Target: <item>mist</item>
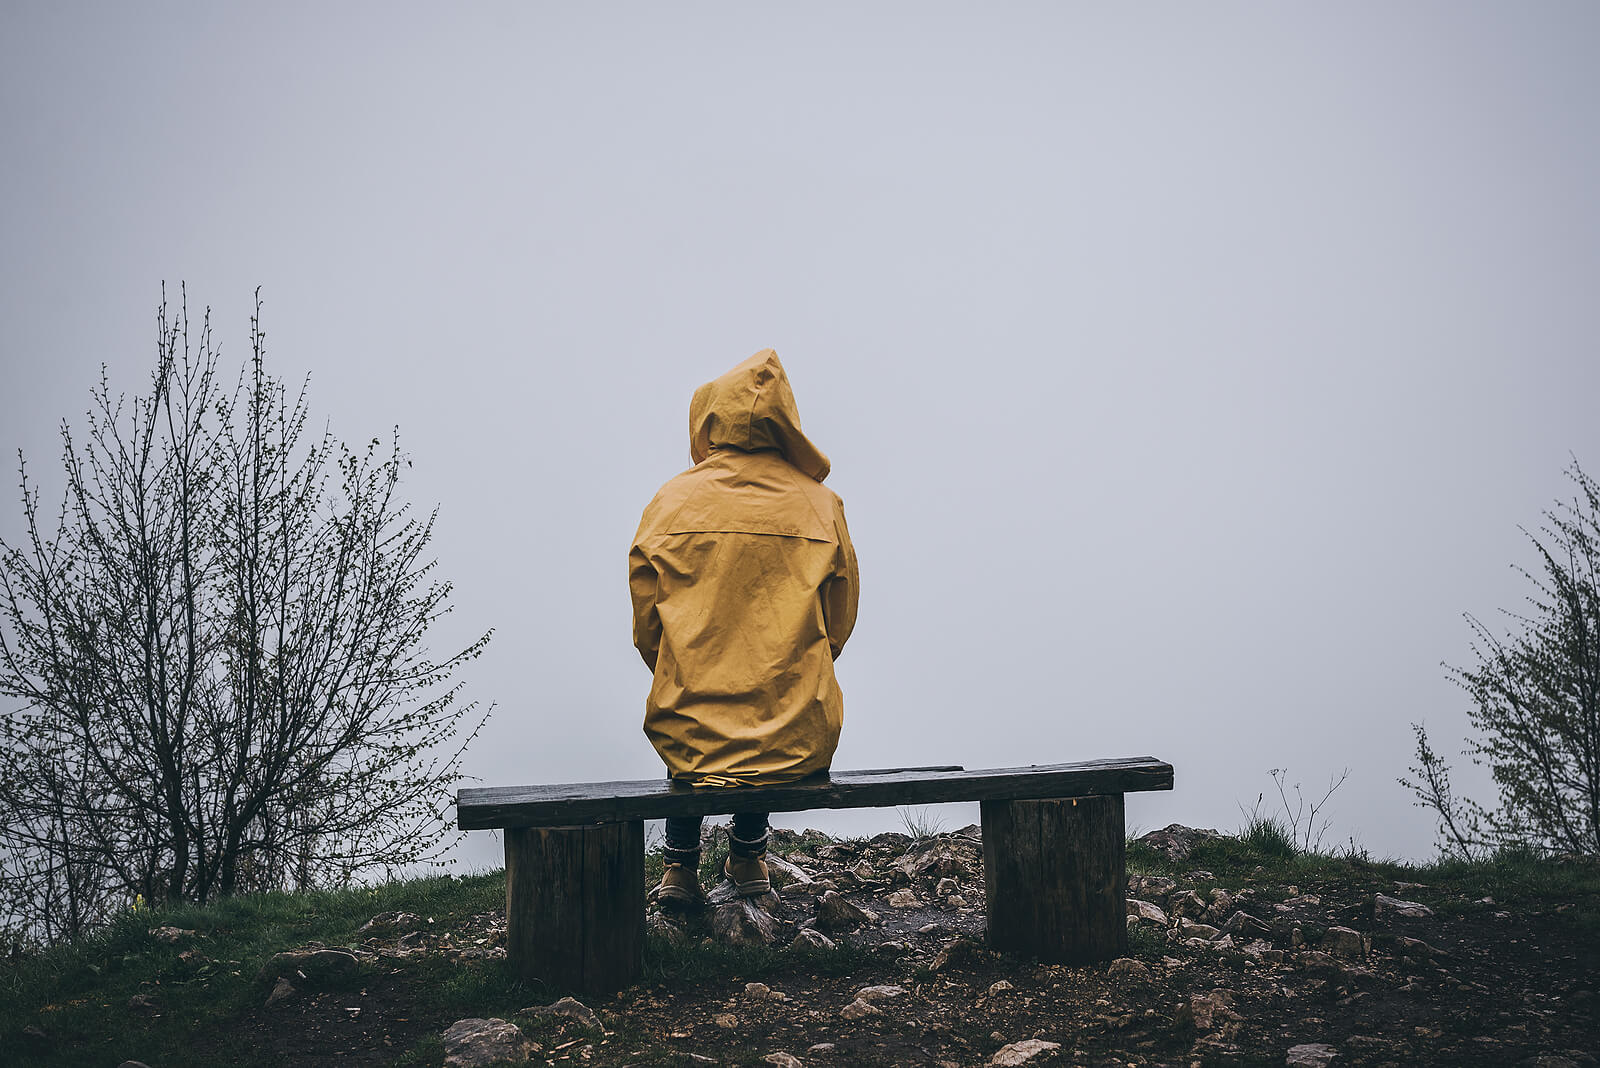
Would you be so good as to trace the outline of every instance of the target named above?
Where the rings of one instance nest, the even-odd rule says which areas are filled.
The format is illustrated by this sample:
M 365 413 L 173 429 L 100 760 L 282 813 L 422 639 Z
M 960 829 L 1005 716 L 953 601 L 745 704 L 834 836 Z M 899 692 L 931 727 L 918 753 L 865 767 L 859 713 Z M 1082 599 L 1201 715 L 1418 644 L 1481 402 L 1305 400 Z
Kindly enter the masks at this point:
M 863 571 L 859 625 L 837 667 L 847 710 L 835 767 L 1007 766 L 1146 754 L 1175 765 L 1175 791 L 1128 798 L 1130 828 L 1239 825 L 1252 804 L 1279 811 L 1271 768 L 1315 798 L 1349 768 L 1326 808 L 1325 848 L 1355 844 L 1383 857 L 1431 858 L 1434 824 L 1402 787 L 1416 721 L 1453 755 L 1469 708 L 1442 665 L 1471 663 L 1465 611 L 1489 620 L 1524 603 L 1525 534 L 1563 492 L 1572 457 L 1596 469 L 1600 258 L 1599 11 L 1581 4 L 841 5 L 274 4 L 270 7 L 12 3 L 0 15 L 0 234 L 0 444 L 58 499 L 61 419 L 80 421 L 103 363 L 114 389 L 147 389 L 162 282 L 211 314 L 226 353 L 242 361 L 258 285 L 271 370 L 308 387 L 313 414 L 349 442 L 400 432 L 414 505 L 440 509 L 435 548 L 456 607 L 430 640 L 443 653 L 494 627 L 490 649 L 463 674 L 467 696 L 494 708 L 465 765 L 485 785 L 660 777 L 663 769 L 640 730 L 650 675 L 631 646 L 624 560 L 643 506 L 688 461 L 687 406 L 693 388 L 769 345 L 789 369 L 807 434 L 831 456 Z M 894 811 L 796 814 L 774 822 L 847 833 L 900 828 Z M 480 832 L 457 852 L 465 867 L 498 864 L 498 842 Z M 1458 757 L 1459 789 L 1489 802 L 1488 776 Z M 976 805 L 930 813 L 952 828 L 976 820 Z M 22 530 L 15 494 L 0 509 L 0 535 Z

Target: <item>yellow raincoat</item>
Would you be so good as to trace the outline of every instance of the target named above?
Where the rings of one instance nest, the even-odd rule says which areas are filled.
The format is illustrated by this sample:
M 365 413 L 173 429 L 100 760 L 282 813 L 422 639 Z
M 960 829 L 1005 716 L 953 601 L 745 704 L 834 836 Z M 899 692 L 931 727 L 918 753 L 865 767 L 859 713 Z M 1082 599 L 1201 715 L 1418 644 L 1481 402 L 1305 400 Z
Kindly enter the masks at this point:
M 832 665 L 851 632 L 857 611 L 858 570 L 840 498 L 822 485 L 830 462 L 803 434 L 790 385 L 776 353 L 768 348 L 695 391 L 690 409 L 691 468 L 666 483 L 646 508 L 629 557 L 635 645 L 654 674 L 643 728 L 674 778 L 701 786 L 786 782 L 828 769 L 838 741 L 844 707 Z

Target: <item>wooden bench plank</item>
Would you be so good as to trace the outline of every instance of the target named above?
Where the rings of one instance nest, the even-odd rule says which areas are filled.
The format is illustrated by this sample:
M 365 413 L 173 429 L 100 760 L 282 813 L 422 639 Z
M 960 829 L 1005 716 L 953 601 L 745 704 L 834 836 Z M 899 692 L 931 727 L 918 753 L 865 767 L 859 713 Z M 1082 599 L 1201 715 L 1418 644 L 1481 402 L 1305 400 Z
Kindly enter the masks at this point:
M 741 811 L 800 811 L 829 808 L 859 808 L 993 800 L 1065 798 L 1172 789 L 1173 766 L 1148 756 L 1062 764 L 969 771 L 958 768 L 891 769 L 845 772 L 780 785 L 697 788 L 661 780 L 466 789 L 458 791 L 457 822 L 462 830 L 514 827 L 574 827 L 681 816 L 705 816 Z

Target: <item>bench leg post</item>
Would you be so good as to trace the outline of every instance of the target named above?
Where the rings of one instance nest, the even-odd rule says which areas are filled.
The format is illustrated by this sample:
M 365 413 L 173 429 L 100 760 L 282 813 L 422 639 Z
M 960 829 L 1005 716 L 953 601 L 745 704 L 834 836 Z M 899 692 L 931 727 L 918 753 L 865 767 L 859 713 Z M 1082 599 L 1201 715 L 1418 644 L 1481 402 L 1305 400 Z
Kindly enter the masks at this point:
M 989 944 L 994 949 L 1025 954 L 1047 962 L 1082 963 L 1106 961 L 1127 953 L 1126 913 L 1125 828 L 1123 794 L 1070 799 L 983 801 L 981 807 Z
M 508 828 L 505 832 L 508 962 L 521 978 L 542 980 L 554 989 L 609 994 L 636 982 L 641 972 L 644 937 L 643 821 L 581 828 Z

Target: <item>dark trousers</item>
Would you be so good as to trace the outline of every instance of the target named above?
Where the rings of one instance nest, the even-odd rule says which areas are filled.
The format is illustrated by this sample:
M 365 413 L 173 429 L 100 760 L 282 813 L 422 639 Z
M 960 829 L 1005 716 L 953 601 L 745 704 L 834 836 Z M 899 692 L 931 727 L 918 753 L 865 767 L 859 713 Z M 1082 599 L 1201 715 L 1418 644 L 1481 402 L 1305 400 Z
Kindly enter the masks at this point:
M 694 852 L 700 849 L 702 817 L 670 817 L 665 820 L 666 849 L 677 853 Z M 733 816 L 733 837 L 737 840 L 731 847 L 738 853 L 738 841 L 763 843 L 768 827 L 768 813 L 738 813 Z

